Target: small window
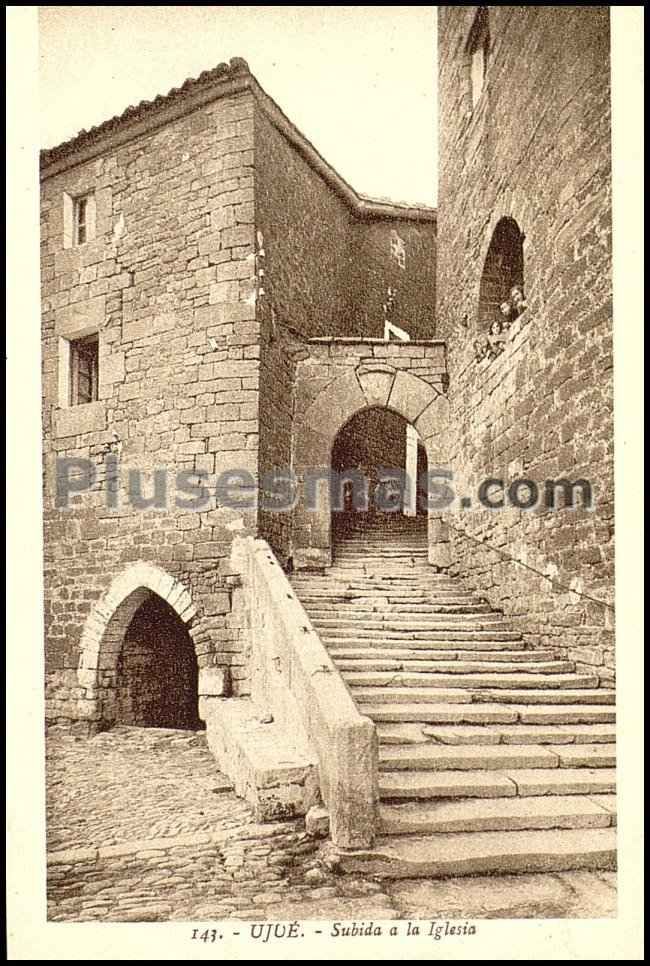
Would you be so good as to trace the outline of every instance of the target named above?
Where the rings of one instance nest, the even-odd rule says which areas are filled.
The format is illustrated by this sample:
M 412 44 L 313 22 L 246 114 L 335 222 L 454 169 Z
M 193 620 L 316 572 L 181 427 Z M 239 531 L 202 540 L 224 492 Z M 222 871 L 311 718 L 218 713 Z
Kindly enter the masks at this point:
M 89 238 L 89 196 L 85 195 L 74 200 L 74 245 L 84 245 Z
M 71 341 L 70 346 L 70 405 L 80 405 L 98 401 L 99 363 L 99 344 L 98 335 L 94 334 L 85 338 Z
M 476 107 L 484 88 L 490 48 L 489 21 L 487 8 L 479 7 L 477 11 L 467 44 L 467 48 L 470 58 L 470 77 L 472 97 L 472 107 Z

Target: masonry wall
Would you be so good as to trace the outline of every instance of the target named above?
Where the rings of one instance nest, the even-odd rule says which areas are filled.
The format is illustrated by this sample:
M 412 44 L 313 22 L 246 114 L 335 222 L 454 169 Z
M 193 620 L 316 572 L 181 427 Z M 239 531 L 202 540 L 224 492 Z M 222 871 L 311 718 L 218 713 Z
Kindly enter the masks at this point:
M 298 330 L 305 337 L 348 333 L 343 331 L 351 322 L 348 317 L 349 292 L 348 283 L 351 231 L 350 208 L 277 129 L 259 108 L 255 117 L 256 159 L 256 225 L 263 232 L 265 257 L 265 289 L 277 320 Z
M 531 642 L 557 645 L 581 665 L 598 668 L 605 682 L 613 678 L 613 611 L 597 602 L 613 603 L 613 465 L 609 39 L 607 7 L 489 7 L 491 48 L 485 86 L 477 106 L 472 110 L 467 42 L 476 8 L 453 6 L 439 8 L 440 169 L 437 337 L 447 339 L 451 407 L 449 448 L 460 494 L 476 495 L 477 486 L 485 477 L 591 480 L 596 510 L 463 512 L 454 518 L 456 569 L 511 617 Z M 488 361 L 476 362 L 474 340 L 482 335 L 477 320 L 479 284 L 487 250 L 498 219 L 512 216 L 524 234 L 524 284 L 529 307 L 508 332 L 503 353 Z
M 259 107 L 255 115 L 255 223 L 263 244 L 264 294 L 258 301 L 261 348 L 260 389 L 260 476 L 292 467 L 291 446 L 295 408 L 294 387 L 296 359 L 300 357 L 300 342 L 316 337 L 346 336 L 383 337 L 384 321 L 383 307 L 389 286 L 398 288 L 395 322 L 406 325 L 412 337 L 430 338 L 433 327 L 435 292 L 435 221 L 390 217 L 382 218 L 360 217 Z M 284 563 L 291 556 L 293 514 L 262 509 L 259 516 L 260 532 Z
M 412 339 L 424 340 L 433 338 L 435 325 L 436 239 L 436 222 L 431 220 L 416 220 L 395 217 L 356 219 L 352 227 L 352 255 L 350 259 L 350 318 L 358 320 L 361 336 L 383 338 L 384 328 L 384 306 L 389 286 L 396 291 L 395 304 L 391 320 L 406 331 Z
M 115 148 L 109 143 L 100 157 L 42 180 L 43 388 L 47 715 L 50 722 L 74 719 L 77 699 L 86 697 L 76 678 L 81 631 L 90 610 L 116 575 L 138 559 L 156 564 L 188 585 L 198 610 L 198 665 L 231 667 L 235 692 L 246 693 L 246 674 L 222 570 L 234 533 L 255 532 L 256 511 L 226 509 L 214 496 L 214 476 L 233 464 L 257 473 L 259 356 L 258 325 L 255 319 L 253 239 L 253 97 L 245 94 L 223 99 Z M 63 397 L 66 341 L 91 330 L 100 332 L 99 402 L 69 408 Z M 96 203 L 96 239 L 78 248 L 64 248 L 64 193 L 73 196 L 94 190 Z M 77 494 L 70 509 L 56 507 L 56 460 L 62 456 L 89 460 L 96 478 L 90 491 Z M 144 496 L 153 494 L 152 470 L 166 469 L 169 489 L 164 508 L 134 509 L 127 500 L 126 481 L 129 469 L 145 472 Z M 199 508 L 174 506 L 177 472 L 189 473 L 187 484 L 208 473 L 212 495 Z M 105 477 L 110 459 L 120 461 L 118 508 L 108 507 Z

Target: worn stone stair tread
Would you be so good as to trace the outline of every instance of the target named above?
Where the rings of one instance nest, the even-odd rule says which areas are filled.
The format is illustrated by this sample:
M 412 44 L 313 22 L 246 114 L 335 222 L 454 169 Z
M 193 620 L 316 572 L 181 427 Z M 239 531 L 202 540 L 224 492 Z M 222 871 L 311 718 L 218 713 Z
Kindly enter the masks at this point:
M 455 631 L 464 630 L 471 633 L 489 630 L 507 634 L 511 633 L 502 629 L 502 619 L 486 617 L 482 614 L 441 613 L 440 615 L 429 615 L 426 619 L 422 617 L 416 621 L 398 620 L 391 615 L 383 618 L 373 611 L 373 616 L 364 618 L 351 615 L 321 616 L 314 614 L 311 619 L 314 626 L 326 628 L 337 628 L 407 632 L 412 632 L 420 635 L 432 631 L 448 630 Z
M 458 650 L 450 652 L 442 650 L 420 650 L 413 648 L 384 648 L 369 646 L 335 646 L 331 645 L 328 649 L 331 656 L 335 661 L 361 659 L 394 660 L 417 662 L 441 661 L 446 663 L 455 662 L 465 662 L 478 666 L 485 663 L 492 664 L 529 663 L 563 663 L 552 651 L 537 652 L 522 649 L 517 651 L 470 651 Z
M 507 834 L 507 847 L 503 832 L 438 833 L 423 836 L 400 836 L 379 838 L 371 850 L 340 854 L 340 866 L 342 871 L 400 878 L 423 877 L 443 877 L 459 875 L 562 871 L 573 869 L 614 869 L 616 864 L 616 833 L 613 828 L 595 829 L 584 829 L 512 831 Z
M 591 769 L 587 768 L 559 768 L 557 769 L 533 769 L 512 770 L 507 773 L 509 778 L 516 784 L 517 792 L 520 796 L 532 795 L 569 794 L 610 794 L 616 791 L 616 777 L 615 770 L 610 768 Z
M 423 725 L 420 731 L 420 741 L 432 741 L 449 745 L 478 744 L 561 744 L 564 748 L 568 744 L 576 744 L 611 743 L 615 741 L 615 725 L 604 724 L 582 725 L 534 725 L 516 724 L 487 728 L 483 726 L 471 726 L 465 725 L 449 726 Z M 384 740 L 380 726 L 378 733 L 380 742 Z
M 371 649 L 376 646 L 422 650 L 479 651 L 483 653 L 487 651 L 511 651 L 515 645 L 519 644 L 522 653 L 531 654 L 523 642 L 498 640 L 493 636 L 489 638 L 477 639 L 470 638 L 452 639 L 447 636 L 442 636 L 433 642 L 428 635 L 421 639 L 416 637 L 406 638 L 395 638 L 389 635 L 375 633 L 369 637 L 351 631 L 347 633 L 336 633 L 320 634 L 321 639 L 328 649 L 343 646 L 366 646 Z
M 613 825 L 617 824 L 617 795 L 613 793 L 611 794 L 598 794 L 590 796 L 590 800 L 609 813 Z
M 480 673 L 469 673 L 463 677 L 462 686 L 469 689 L 489 688 L 506 689 L 511 692 L 521 689 L 561 689 L 565 692 L 574 689 L 597 689 L 598 678 L 592 675 L 570 674 L 558 674 L 546 675 L 536 671 L 532 673 L 492 673 L 484 671 Z M 381 687 L 395 685 L 418 688 L 424 687 L 435 688 L 459 687 L 459 675 L 452 673 L 424 672 L 410 672 L 347 671 L 342 674 L 349 686 L 367 687 L 372 686 Z
M 552 723 L 565 724 L 612 723 L 615 719 L 615 708 L 605 705 L 556 705 L 522 706 L 481 703 L 477 704 L 464 703 L 448 704 L 405 703 L 401 705 L 375 704 L 369 702 L 360 704 L 361 712 L 377 721 L 443 723 L 481 723 L 490 724 L 501 723 L 548 724 Z
M 381 771 L 426 769 L 439 771 L 444 770 L 486 770 L 516 768 L 531 769 L 559 767 L 559 755 L 546 747 L 531 745 L 469 745 L 455 746 L 420 744 L 414 746 L 410 745 L 393 745 L 388 747 L 382 746 L 379 751 L 379 767 Z
M 611 826 L 615 820 L 615 802 L 613 810 L 586 796 L 549 796 L 528 798 L 510 797 L 489 799 L 445 800 L 425 800 L 392 804 L 381 803 L 379 811 L 380 829 L 384 834 L 408 834 L 448 832 L 512 831 L 530 829 L 561 828 L 601 828 Z
M 472 704 L 472 693 L 463 688 L 428 688 L 392 687 L 363 688 L 349 685 L 352 696 L 360 707 L 367 703 L 394 705 L 417 703 L 447 704 Z
M 471 603 L 477 599 L 473 594 L 454 591 L 432 593 L 428 590 L 399 590 L 365 583 L 357 587 L 330 581 L 319 583 L 313 578 L 306 581 L 300 581 L 292 578 L 292 585 L 301 595 L 307 601 L 319 604 L 326 602 L 344 603 L 352 605 L 358 601 L 370 601 L 386 600 L 390 603 L 403 604 L 416 606 L 420 603 L 427 605 L 438 603 L 457 602 L 461 604 Z
M 410 770 L 379 773 L 379 793 L 381 799 L 446 798 L 471 797 L 489 798 L 512 796 L 517 795 L 517 787 L 510 777 L 502 772 L 476 769 L 471 771 L 459 770 L 424 771 Z
M 468 626 L 472 626 L 480 617 L 480 623 L 498 624 L 503 618 L 496 618 L 491 614 L 487 605 L 449 604 L 442 603 L 435 605 L 431 604 L 424 606 L 404 609 L 388 604 L 371 608 L 346 605 L 343 601 L 336 604 L 337 620 L 354 623 L 380 620 L 385 623 L 408 624 L 408 619 L 415 616 L 424 620 L 422 626 L 434 626 L 444 619 L 452 619 L 459 622 L 466 617 Z M 313 621 L 326 621 L 332 618 L 332 601 L 325 606 L 311 606 L 310 613 Z
M 614 706 L 615 702 L 615 696 L 614 692 L 604 688 L 590 688 L 586 687 L 575 689 L 484 689 L 472 689 L 473 700 L 477 702 L 485 701 L 522 704 L 575 705 L 582 704 Z
M 400 704 L 423 703 L 442 704 L 446 703 L 455 704 L 472 704 L 472 693 L 463 688 L 426 688 L 404 687 L 378 687 L 366 688 L 352 685 L 348 684 L 352 696 L 360 707 L 366 703 L 391 704 L 396 706 Z
M 585 691 L 566 692 L 541 690 L 515 691 L 502 690 L 489 692 L 474 688 L 463 688 L 453 681 L 446 687 L 422 687 L 398 685 L 366 686 L 346 680 L 350 691 L 357 702 L 382 704 L 387 702 L 402 703 L 443 703 L 448 700 L 454 703 L 493 704 L 551 705 L 556 704 L 561 707 L 571 701 L 576 705 L 582 704 L 589 705 L 600 704 L 608 707 L 608 702 L 593 696 L 593 692 Z
M 614 768 L 616 763 L 616 745 L 603 743 L 595 744 L 590 744 L 548 746 L 550 750 L 559 757 L 559 767 L 564 768 L 578 768 L 582 767 L 593 768 Z
M 346 657 L 336 654 L 336 665 L 340 672 L 408 672 L 446 674 L 460 677 L 477 674 L 562 674 L 573 673 L 574 665 L 570 661 L 540 662 L 533 664 L 497 662 L 474 662 L 466 660 L 446 661 L 442 660 L 432 661 L 394 658 Z

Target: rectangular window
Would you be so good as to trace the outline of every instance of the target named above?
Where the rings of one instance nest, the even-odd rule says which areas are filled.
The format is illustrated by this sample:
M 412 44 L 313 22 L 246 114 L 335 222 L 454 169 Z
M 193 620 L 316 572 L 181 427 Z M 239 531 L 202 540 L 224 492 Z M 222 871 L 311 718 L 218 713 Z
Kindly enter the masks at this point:
M 70 342 L 70 405 L 80 405 L 98 401 L 99 363 L 99 345 L 98 334 L 90 336 Z
M 90 238 L 89 223 L 90 195 L 85 195 L 74 200 L 74 245 L 84 245 Z

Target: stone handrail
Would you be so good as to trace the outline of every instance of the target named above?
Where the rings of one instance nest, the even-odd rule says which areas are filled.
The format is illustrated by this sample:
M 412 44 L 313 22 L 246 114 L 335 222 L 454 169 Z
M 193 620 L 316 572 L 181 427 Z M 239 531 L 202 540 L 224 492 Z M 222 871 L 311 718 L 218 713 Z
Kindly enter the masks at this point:
M 330 835 L 334 844 L 344 848 L 363 848 L 373 843 L 377 808 L 377 741 L 374 723 L 360 713 L 286 576 L 266 541 L 243 536 L 234 542 L 232 557 L 233 568 L 242 575 L 242 595 L 251 652 L 251 696 L 256 704 L 273 715 L 274 720 L 290 729 L 303 729 L 317 754 L 321 795 L 330 815 Z

